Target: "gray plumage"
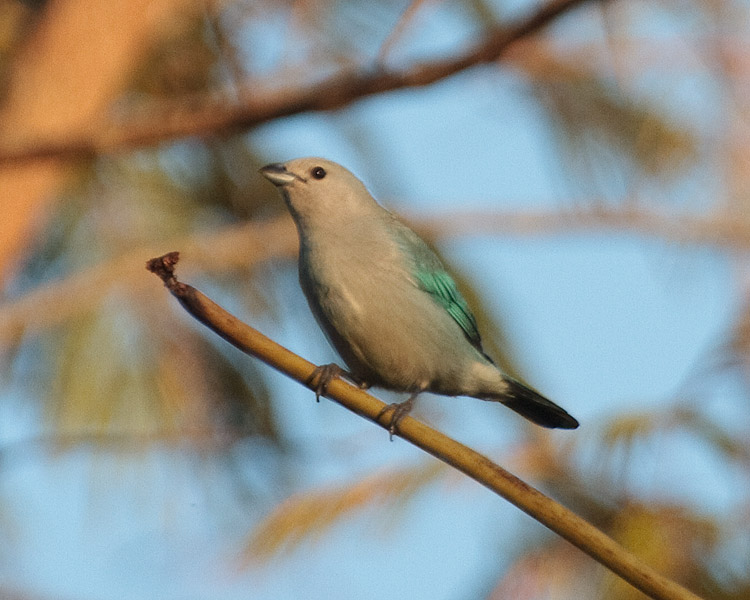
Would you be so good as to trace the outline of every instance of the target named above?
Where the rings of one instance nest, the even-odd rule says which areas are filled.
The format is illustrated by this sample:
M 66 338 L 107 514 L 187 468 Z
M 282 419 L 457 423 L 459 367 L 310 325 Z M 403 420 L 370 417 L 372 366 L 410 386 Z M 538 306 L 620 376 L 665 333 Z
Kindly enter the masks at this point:
M 275 163 L 262 168 L 260 172 L 280 189 L 297 227 L 300 241 L 299 272 L 301 286 L 317 321 L 346 364 L 353 379 L 364 387 L 377 386 L 412 394 L 401 412 L 395 412 L 392 428 L 422 390 L 450 396 L 462 395 L 501 402 L 528 419 L 544 427 L 575 428 L 579 423 L 563 409 L 527 387 L 503 374 L 483 352 L 475 318 L 437 256 L 417 235 L 376 202 L 360 180 L 342 166 L 321 158 L 300 158 L 283 164 Z

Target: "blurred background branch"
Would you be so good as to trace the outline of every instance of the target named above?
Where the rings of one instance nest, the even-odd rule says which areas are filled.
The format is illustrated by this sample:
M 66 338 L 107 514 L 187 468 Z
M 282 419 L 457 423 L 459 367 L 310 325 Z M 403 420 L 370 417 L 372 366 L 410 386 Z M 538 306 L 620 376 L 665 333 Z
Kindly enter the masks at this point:
M 216 274 L 251 268 L 266 261 L 278 259 L 288 260 L 297 256 L 297 237 L 290 219 L 285 215 L 273 220 L 228 226 L 202 238 L 190 237 L 162 242 L 159 246 L 142 246 L 132 249 L 108 262 L 79 272 L 74 276 L 44 285 L 16 300 L 0 304 L 0 340 L 8 343 L 27 333 L 38 332 L 81 314 L 95 306 L 115 283 L 151 287 L 141 276 L 142 258 L 169 247 L 184 247 L 182 254 L 190 259 L 185 266 L 186 273 L 208 271 Z M 590 234 L 594 232 L 614 232 L 649 237 L 662 242 L 741 249 L 750 243 L 750 224 L 720 216 L 678 216 L 656 212 L 644 207 L 609 207 L 599 205 L 592 208 L 575 208 L 565 211 L 512 212 L 468 211 L 454 211 L 444 216 L 407 217 L 412 227 L 435 245 L 448 239 L 476 236 L 564 236 Z
M 507 26 L 493 28 L 475 47 L 456 57 L 413 65 L 406 70 L 391 72 L 378 65 L 374 68 L 361 67 L 354 72 L 336 74 L 328 80 L 310 85 L 303 81 L 297 86 L 287 84 L 280 89 L 260 89 L 256 81 L 239 84 L 243 91 L 238 99 L 215 92 L 180 98 L 176 101 L 167 101 L 142 108 L 150 114 L 142 123 L 138 119 L 104 124 L 99 131 L 68 135 L 64 141 L 57 143 L 36 139 L 32 141 L 9 137 L 4 139 L 5 149 L 0 145 L 0 165 L 32 162 L 42 159 L 88 158 L 102 154 L 149 146 L 184 137 L 206 138 L 240 132 L 272 120 L 310 111 L 325 111 L 339 109 L 368 96 L 413 87 L 429 85 L 466 69 L 497 60 L 515 42 L 535 33 L 565 12 L 590 0 L 553 0 L 542 5 L 529 16 Z M 278 88 L 272 80 L 269 87 Z

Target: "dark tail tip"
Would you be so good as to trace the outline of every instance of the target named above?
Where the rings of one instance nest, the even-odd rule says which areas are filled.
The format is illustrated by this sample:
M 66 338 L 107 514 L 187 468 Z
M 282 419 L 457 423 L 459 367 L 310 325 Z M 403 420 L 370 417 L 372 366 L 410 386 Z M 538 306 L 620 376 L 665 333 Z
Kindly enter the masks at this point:
M 516 381 L 506 377 L 508 388 L 505 393 L 496 398 L 509 408 L 537 425 L 549 428 L 574 429 L 579 426 L 579 422 L 562 408 L 535 391 Z

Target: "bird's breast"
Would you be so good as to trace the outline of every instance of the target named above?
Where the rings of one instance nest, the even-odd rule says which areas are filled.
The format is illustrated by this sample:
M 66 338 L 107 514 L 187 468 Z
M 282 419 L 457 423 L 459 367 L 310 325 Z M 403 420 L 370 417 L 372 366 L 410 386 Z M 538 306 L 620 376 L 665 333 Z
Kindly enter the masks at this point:
M 445 381 L 455 381 L 478 357 L 476 350 L 468 343 L 462 330 L 445 309 L 418 285 L 411 273 L 412 269 L 398 244 L 387 236 L 364 232 L 358 236 L 351 237 L 344 243 L 331 243 L 331 239 L 325 239 L 316 244 L 303 244 L 300 256 L 300 281 L 311 308 L 323 330 L 351 371 L 367 383 L 404 391 L 422 389 L 447 390 Z

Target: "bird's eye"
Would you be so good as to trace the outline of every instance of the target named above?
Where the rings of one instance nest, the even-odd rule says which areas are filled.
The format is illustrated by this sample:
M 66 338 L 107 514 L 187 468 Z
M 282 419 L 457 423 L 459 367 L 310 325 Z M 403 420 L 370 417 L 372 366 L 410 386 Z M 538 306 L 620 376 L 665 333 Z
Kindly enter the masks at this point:
M 326 172 L 324 168 L 317 166 L 312 169 L 311 172 L 312 177 L 319 180 L 324 178 L 326 176 Z

